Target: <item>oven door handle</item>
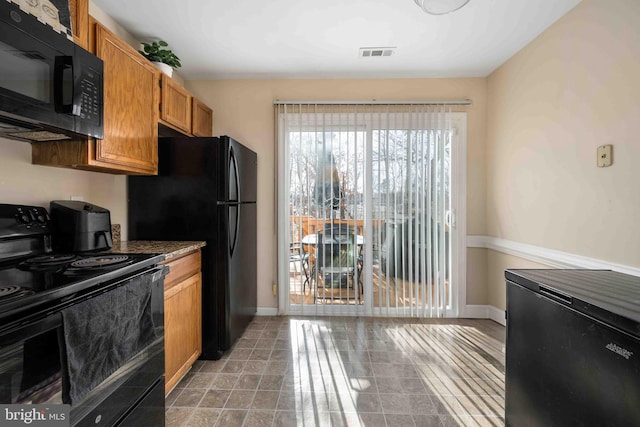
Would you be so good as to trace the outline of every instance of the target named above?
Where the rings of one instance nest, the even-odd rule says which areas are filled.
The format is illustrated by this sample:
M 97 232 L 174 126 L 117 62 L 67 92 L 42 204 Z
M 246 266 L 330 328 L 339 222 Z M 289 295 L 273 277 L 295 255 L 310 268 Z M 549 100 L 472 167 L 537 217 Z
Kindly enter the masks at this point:
M 152 282 L 155 282 L 161 278 L 167 275 L 170 269 L 167 265 L 159 265 L 154 267 L 140 272 L 134 275 L 128 277 L 121 282 L 118 282 L 117 286 L 124 282 L 127 282 L 138 277 L 149 274 L 153 275 L 152 278 Z
M 62 326 L 62 317 L 61 312 L 57 311 L 52 313 L 48 313 L 45 317 L 38 319 L 24 322 L 4 332 L 0 333 L 0 347 L 8 346 L 20 341 L 24 341 L 48 331 Z
M 135 274 L 126 277 L 119 281 L 114 283 L 107 287 L 103 288 L 99 288 L 95 290 L 84 295 L 83 300 L 94 297 L 95 296 L 109 291 L 125 284 L 132 280 L 144 275 L 153 274 L 152 282 L 154 282 L 165 276 L 169 271 L 169 267 L 165 265 L 158 265 L 158 266 L 151 268 L 143 270 Z

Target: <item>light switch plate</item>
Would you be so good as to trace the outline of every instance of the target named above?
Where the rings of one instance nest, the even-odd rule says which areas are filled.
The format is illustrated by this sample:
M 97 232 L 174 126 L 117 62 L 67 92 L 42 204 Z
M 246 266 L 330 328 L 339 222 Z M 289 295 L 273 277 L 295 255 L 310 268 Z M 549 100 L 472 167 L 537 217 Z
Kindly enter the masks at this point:
M 598 147 L 597 152 L 597 167 L 607 167 L 612 165 L 612 145 L 603 145 Z

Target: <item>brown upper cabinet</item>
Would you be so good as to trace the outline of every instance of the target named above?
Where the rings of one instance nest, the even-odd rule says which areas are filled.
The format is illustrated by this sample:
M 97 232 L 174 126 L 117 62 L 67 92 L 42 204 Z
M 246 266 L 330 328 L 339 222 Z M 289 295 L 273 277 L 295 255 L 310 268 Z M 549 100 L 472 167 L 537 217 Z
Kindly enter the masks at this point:
M 196 136 L 205 137 L 213 135 L 213 110 L 196 98 L 182 86 L 174 80 L 162 73 L 161 80 L 161 87 L 160 122 L 161 127 L 160 132 L 160 136 L 175 136 L 181 134 L 189 136 Z
M 88 14 L 88 0 L 69 0 L 74 41 L 79 45 L 93 52 L 104 61 L 104 139 L 89 138 L 73 140 L 32 143 L 32 163 L 37 164 L 120 174 L 135 174 L 152 175 L 157 174 L 158 159 L 157 142 L 160 127 L 166 135 L 183 134 L 189 136 L 213 136 L 213 110 L 195 98 L 180 84 L 163 74 L 136 50 L 98 22 Z
M 192 127 L 191 132 L 194 136 L 201 137 L 208 137 L 213 135 L 213 112 L 211 108 L 194 97 L 193 96 L 192 111 Z
M 132 47 L 90 17 L 89 24 L 89 44 L 95 54 L 104 61 L 104 138 L 69 141 L 56 141 L 32 144 L 32 159 L 34 164 L 67 167 L 112 173 L 135 174 L 156 174 L 158 159 L 157 151 L 159 88 L 159 71 Z
M 159 71 L 132 47 L 97 22 L 93 26 L 95 30 L 95 54 L 104 60 L 104 119 L 105 135 L 103 140 L 96 140 L 96 161 L 109 164 L 124 171 L 157 174 L 157 112 L 153 106 L 158 104 L 159 90 L 157 83 Z
M 89 7 L 88 0 L 70 0 L 68 1 L 71 18 L 71 24 L 73 33 L 74 41 L 77 44 L 88 50 L 89 38 Z
M 186 134 L 191 134 L 192 108 L 192 95 L 181 85 L 161 72 L 161 93 L 160 116 L 160 123 L 175 129 Z

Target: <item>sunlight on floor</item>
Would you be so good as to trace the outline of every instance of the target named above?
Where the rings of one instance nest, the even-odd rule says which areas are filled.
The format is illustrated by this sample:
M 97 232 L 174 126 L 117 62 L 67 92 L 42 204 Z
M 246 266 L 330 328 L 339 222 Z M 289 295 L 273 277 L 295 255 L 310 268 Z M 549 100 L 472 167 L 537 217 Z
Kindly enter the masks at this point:
M 219 361 L 198 361 L 192 370 L 167 397 L 167 426 L 207 425 L 235 426 L 504 426 L 504 327 L 488 320 L 446 319 L 407 319 L 335 317 L 264 317 L 255 319 L 234 348 Z

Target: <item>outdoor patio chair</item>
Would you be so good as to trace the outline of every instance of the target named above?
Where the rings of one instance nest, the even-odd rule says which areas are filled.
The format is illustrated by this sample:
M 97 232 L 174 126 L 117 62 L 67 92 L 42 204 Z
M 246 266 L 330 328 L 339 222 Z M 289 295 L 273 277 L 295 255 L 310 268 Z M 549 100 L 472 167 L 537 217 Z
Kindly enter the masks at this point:
M 358 279 L 357 283 L 355 279 L 359 274 L 358 261 L 359 253 L 356 236 L 356 229 L 345 224 L 326 224 L 318 234 L 318 240 L 316 250 L 316 263 L 317 275 L 323 282 L 324 288 L 340 288 L 345 289 L 352 288 L 360 293 L 355 295 L 361 295 L 362 290 Z M 319 284 L 316 283 L 316 290 Z

